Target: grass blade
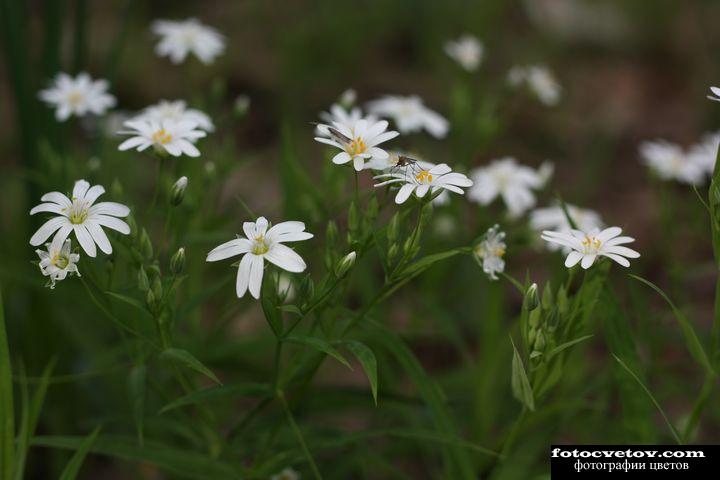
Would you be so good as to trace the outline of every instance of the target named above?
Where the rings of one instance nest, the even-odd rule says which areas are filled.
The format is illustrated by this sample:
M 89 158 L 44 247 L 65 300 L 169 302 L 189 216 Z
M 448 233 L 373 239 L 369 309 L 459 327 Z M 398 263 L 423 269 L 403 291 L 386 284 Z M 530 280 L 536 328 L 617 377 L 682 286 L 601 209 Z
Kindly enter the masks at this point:
M 373 398 L 376 406 L 377 404 L 378 380 L 377 367 L 377 360 L 372 350 L 364 344 L 360 342 L 351 340 L 343 343 L 346 348 L 356 357 L 361 364 L 367 376 L 370 383 Z
M 81 444 L 64 469 L 58 480 L 74 480 L 77 476 L 84 461 L 84 460 L 93 444 L 101 428 L 98 426 Z
M 533 392 L 520 355 L 511 337 L 510 341 L 513 349 L 512 369 L 511 383 L 514 397 L 532 412 L 535 408 Z
M 633 371 L 617 356 L 613 354 L 613 356 L 618 363 L 627 371 L 646 393 L 662 416 L 669 428 L 673 436 L 678 444 L 684 444 L 678 432 L 658 402 L 650 391 Z
M 0 477 L 10 479 L 14 470 L 14 419 L 12 375 L 9 350 L 5 325 L 2 293 L 0 290 Z

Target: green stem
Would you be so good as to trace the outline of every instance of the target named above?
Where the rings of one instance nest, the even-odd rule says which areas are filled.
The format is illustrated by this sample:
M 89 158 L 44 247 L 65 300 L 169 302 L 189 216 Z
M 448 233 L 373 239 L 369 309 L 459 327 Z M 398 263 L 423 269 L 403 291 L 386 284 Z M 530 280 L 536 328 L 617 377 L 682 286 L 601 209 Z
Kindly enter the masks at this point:
M 277 390 L 277 396 L 286 414 L 289 423 L 296 437 L 316 479 L 318 480 L 322 480 L 322 477 L 311 453 L 309 450 L 302 433 L 293 416 L 282 390 Z

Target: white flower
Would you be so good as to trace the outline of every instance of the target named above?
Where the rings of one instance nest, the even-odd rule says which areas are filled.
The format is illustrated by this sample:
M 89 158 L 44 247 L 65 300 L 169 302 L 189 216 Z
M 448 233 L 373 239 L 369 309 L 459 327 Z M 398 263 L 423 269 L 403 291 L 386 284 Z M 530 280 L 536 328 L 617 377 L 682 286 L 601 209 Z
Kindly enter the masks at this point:
M 683 149 L 678 145 L 667 142 L 663 140 L 647 142 L 642 143 L 639 148 L 642 162 L 647 165 L 663 180 L 676 180 L 680 182 L 695 185 L 701 184 L 705 176 L 705 172 L 701 164 L 695 161 L 683 151 Z
M 402 184 L 394 199 L 397 204 L 403 204 L 413 192 L 418 198 L 422 198 L 429 192 L 433 194 L 440 190 L 446 190 L 463 195 L 464 189 L 473 185 L 472 181 L 462 173 L 454 172 L 446 163 L 435 165 L 428 169 L 423 167 L 422 163 L 416 162 L 405 166 L 397 167 L 388 173 L 378 175 L 373 178 L 381 180 L 375 187 L 390 185 Z
M 99 185 L 91 186 L 86 180 L 77 180 L 74 186 L 71 199 L 59 192 L 50 192 L 40 198 L 44 202 L 30 210 L 31 215 L 42 212 L 57 214 L 40 227 L 30 239 L 30 245 L 39 246 L 55 233 L 52 243 L 56 248 L 63 243 L 70 233 L 74 232 L 76 238 L 85 252 L 91 257 L 96 257 L 96 243 L 102 252 L 108 254 L 112 253 L 112 246 L 102 227 L 106 227 L 117 231 L 123 234 L 130 234 L 130 228 L 125 222 L 115 217 L 126 217 L 131 212 L 127 206 L 113 202 L 103 202 L 95 204 L 95 202 L 105 191 L 103 187 Z
M 198 139 L 206 136 L 206 132 L 197 129 L 197 125 L 194 121 L 188 120 L 177 121 L 173 120 L 165 120 L 161 122 L 140 119 L 127 121 L 123 124 L 130 130 L 118 132 L 132 136 L 119 145 L 118 149 L 122 151 L 134 148 L 138 151 L 142 151 L 151 146 L 159 153 L 166 152 L 175 157 L 185 154 L 191 157 L 199 157 L 201 152 L 192 144 Z
M 710 88 L 712 95 L 707 95 L 707 98 L 714 101 L 720 101 L 720 89 L 719 87 L 711 86 Z
M 484 45 L 474 36 L 467 34 L 454 41 L 447 41 L 444 47 L 445 53 L 459 64 L 463 68 L 468 71 L 473 71 L 478 68 L 483 58 L 484 52 Z
M 197 128 L 211 133 L 214 129 L 213 123 L 208 115 L 201 111 L 196 109 L 188 108 L 186 102 L 182 100 L 171 101 L 163 100 L 157 104 L 148 107 L 136 117 L 132 120 L 142 120 L 153 121 L 161 125 L 166 120 L 171 120 L 178 122 L 185 120 L 193 121 L 197 126 Z
M 492 162 L 487 166 L 474 169 L 469 173 L 475 185 L 468 193 L 468 198 L 482 205 L 489 205 L 496 197 L 501 196 L 512 218 L 516 218 L 535 205 L 536 199 L 533 191 L 542 188 L 546 183 L 551 170 L 546 163 L 537 170 L 518 164 L 514 158 L 506 157 Z
M 560 205 L 556 205 L 549 207 L 536 209 L 530 213 L 530 224 L 533 229 L 541 232 L 544 230 L 554 230 L 566 233 L 570 233 L 572 228 L 563 209 Z M 599 214 L 593 210 L 585 209 L 570 204 L 566 204 L 567 211 L 578 229 L 585 231 L 602 228 L 604 225 Z M 563 247 L 557 244 L 551 243 L 547 245 L 549 250 L 567 249 L 566 253 L 569 253 L 569 247 Z
M 357 121 L 354 126 L 333 121 L 333 126 L 327 128 L 332 138 L 315 137 L 316 141 L 336 147 L 343 150 L 332 158 L 334 164 L 344 164 L 352 161 L 354 169 L 358 172 L 362 170 L 366 161 L 387 158 L 389 153 L 376 146 L 399 135 L 397 131 L 387 131 L 388 121 L 372 121 L 364 118 Z
M 350 88 L 342 92 L 338 100 L 341 105 L 348 107 L 354 105 L 357 100 L 357 93 L 354 89 Z
M 475 257 L 482 266 L 483 270 L 491 280 L 497 280 L 498 278 L 496 274 L 504 272 L 505 264 L 503 257 L 506 251 L 506 244 L 504 243 L 505 233 L 500 231 L 497 224 L 487 230 L 482 241 L 475 247 L 473 253 Z
M 363 117 L 363 113 L 359 107 L 347 108 L 339 104 L 332 104 L 328 112 L 321 112 L 318 117 L 325 122 L 317 125 L 315 135 L 328 138 L 334 137 L 329 131 L 336 122 L 347 126 L 353 131 L 358 121 L 364 118 L 369 122 L 376 122 L 375 117 Z
M 225 47 L 225 41 L 222 35 L 215 29 L 204 25 L 194 18 L 182 21 L 158 20 L 153 23 L 151 28 L 153 33 L 161 37 L 155 49 L 157 55 L 169 57 L 172 63 L 177 64 L 182 63 L 189 53 L 193 53 L 203 64 L 211 64 L 215 58 L 223 52 Z
M 421 98 L 414 96 L 393 96 L 389 95 L 368 103 L 368 111 L 382 118 L 391 118 L 400 132 L 404 134 L 418 132 L 424 129 L 435 138 L 445 138 L 449 129 L 449 124 L 447 120 L 436 112 L 425 107 Z
M 242 298 L 248 289 L 254 298 L 259 299 L 262 282 L 264 265 L 264 259 L 287 271 L 297 273 L 306 270 L 306 265 L 302 258 L 293 250 L 282 243 L 306 240 L 314 236 L 310 233 L 306 232 L 304 223 L 296 221 L 282 222 L 268 229 L 269 224 L 265 217 L 259 217 L 256 222 L 244 222 L 243 227 L 245 238 L 240 237 L 220 245 L 211 251 L 208 255 L 206 261 L 213 262 L 239 255 L 244 255 L 239 263 L 236 285 L 236 291 L 238 298 Z
M 81 73 L 74 78 L 65 73 L 58 73 L 54 79 L 50 88 L 40 91 L 38 95 L 40 99 L 51 105 L 56 107 L 55 117 L 59 121 L 64 121 L 72 115 L 82 117 L 89 113 L 101 115 L 108 109 L 114 107 L 116 103 L 115 97 L 107 92 L 109 85 L 106 80 L 94 80 L 86 73 Z
M 704 135 L 701 141 L 694 145 L 688 150 L 687 155 L 690 162 L 698 165 L 707 175 L 712 175 L 714 171 L 720 143 L 720 133 L 709 133 Z
M 278 473 L 270 477 L 270 480 L 300 480 L 300 476 L 298 472 L 291 468 L 286 468 Z
M 57 245 L 51 244 L 46 244 L 47 251 L 39 249 L 36 252 L 40 259 L 39 266 L 41 271 L 44 276 L 49 276 L 50 278 L 48 285 L 51 289 L 55 289 L 55 282 L 64 280 L 68 274 L 81 276 L 76 265 L 79 260 L 80 255 L 76 253 L 71 253 L 71 240 L 67 238 L 64 242 Z
M 559 102 L 561 94 L 561 89 L 560 85 L 554 76 L 547 67 L 540 65 L 525 66 L 527 67 L 516 66 L 511 69 L 508 74 L 508 82 L 513 86 L 519 86 L 525 84 L 537 97 L 544 105 L 553 106 Z
M 570 268 L 579 263 L 583 269 L 588 269 L 594 262 L 598 256 L 606 257 L 627 268 L 631 264 L 626 258 L 637 258 L 641 255 L 636 251 L 621 245 L 634 242 L 633 238 L 625 236 L 620 236 L 622 229 L 618 227 L 610 227 L 603 230 L 595 229 L 588 232 L 573 229 L 570 233 L 551 231 L 542 232 L 541 238 L 549 242 L 555 243 L 572 249 L 565 260 L 565 266 Z

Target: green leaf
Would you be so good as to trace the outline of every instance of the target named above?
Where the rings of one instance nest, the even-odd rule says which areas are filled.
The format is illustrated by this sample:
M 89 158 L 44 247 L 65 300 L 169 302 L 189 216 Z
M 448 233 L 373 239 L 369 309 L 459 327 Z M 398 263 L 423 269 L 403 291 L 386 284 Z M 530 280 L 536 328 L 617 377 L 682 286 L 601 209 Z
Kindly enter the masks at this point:
M 357 358 L 366 374 L 370 383 L 373 399 L 377 406 L 378 379 L 377 368 L 377 361 L 373 352 L 369 347 L 362 343 L 357 341 L 350 340 L 343 342 L 343 345 Z
M 303 312 L 302 311 L 298 306 L 294 305 L 282 305 L 277 307 L 280 311 L 291 313 L 299 316 L 303 316 Z
M 147 309 L 143 303 L 136 299 L 125 295 L 110 291 L 105 291 L 104 293 L 112 298 L 116 299 L 126 304 L 131 306 L 140 311 L 146 316 L 150 316 L 152 315 Z
M 5 326 L 2 292 L 0 290 L 0 478 L 11 479 L 14 469 L 14 423 L 13 390 L 12 375 L 7 337 Z
M 293 343 L 308 346 L 324 353 L 334 358 L 338 361 L 352 370 L 351 366 L 343 356 L 331 345 L 326 341 L 316 337 L 297 335 L 292 335 L 283 339 L 284 342 Z
M 37 388 L 31 400 L 29 398 L 27 387 L 27 379 L 24 373 L 24 368 L 21 380 L 23 386 L 22 391 L 23 405 L 22 403 L 21 426 L 18 435 L 18 442 L 15 460 L 15 480 L 22 480 L 24 477 L 24 471 L 30 440 L 34 434 L 50 381 L 50 379 L 55 363 L 55 359 L 52 359 L 45 368 L 41 377 Z
M 557 346 L 551 350 L 547 354 L 547 358 L 551 358 L 555 355 L 560 353 L 566 349 L 572 346 L 582 342 L 594 336 L 589 334 L 567 342 Z
M 671 422 L 659 403 L 650 391 L 633 371 L 617 356 L 613 354 L 613 356 L 618 363 L 630 374 L 645 392 L 651 400 L 662 416 L 669 428 L 678 445 L 683 443 L 678 432 Z
M 99 435 L 88 450 L 96 454 L 109 456 L 135 463 L 139 462 L 151 464 L 178 477 L 199 480 L 223 480 L 240 478 L 239 473 L 230 465 L 206 455 L 187 450 L 183 450 L 152 441 L 146 441 L 143 446 L 139 446 L 135 438 L 131 436 L 107 435 Z M 70 436 L 42 436 L 33 438 L 31 445 L 63 449 L 69 449 L 78 450 L 86 439 L 82 437 Z
M 161 359 L 175 362 L 198 372 L 206 376 L 219 384 L 223 383 L 217 378 L 215 374 L 190 353 L 185 350 L 173 348 L 164 350 L 160 355 Z
M 179 407 L 198 404 L 207 401 L 225 398 L 233 399 L 239 397 L 261 397 L 268 396 L 271 392 L 270 385 L 262 383 L 253 383 L 243 382 L 239 383 L 209 387 L 192 392 L 169 403 L 162 408 L 159 413 L 161 414 Z
M 131 371 L 128 377 L 128 390 L 132 407 L 133 417 L 138 437 L 139 444 L 142 445 L 144 441 L 144 408 L 146 392 L 147 369 L 145 365 L 136 365 Z
M 85 458 L 96 439 L 102 427 L 99 426 L 81 442 L 77 450 L 68 463 L 59 478 L 59 480 L 74 480 L 77 476 L 83 463 Z
M 511 383 L 513 394 L 517 400 L 518 400 L 531 411 L 534 411 L 535 407 L 532 389 L 529 381 L 520 355 L 511 337 L 511 342 L 513 349 L 512 370 Z
M 677 308 L 666 294 L 657 286 L 653 283 L 637 275 L 629 274 L 629 276 L 645 284 L 657 292 L 668 304 L 671 308 L 680 326 L 684 336 L 686 345 L 693 358 L 704 367 L 706 371 L 714 374 L 714 370 L 703 347 L 690 323 L 683 313 Z

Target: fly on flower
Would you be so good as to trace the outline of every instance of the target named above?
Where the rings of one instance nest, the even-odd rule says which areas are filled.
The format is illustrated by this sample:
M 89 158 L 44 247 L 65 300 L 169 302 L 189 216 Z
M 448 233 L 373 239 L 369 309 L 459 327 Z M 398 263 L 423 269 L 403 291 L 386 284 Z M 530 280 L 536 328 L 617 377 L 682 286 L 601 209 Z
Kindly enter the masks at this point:
M 333 146 L 342 150 L 332 158 L 332 162 L 336 164 L 345 164 L 351 162 L 356 171 L 362 171 L 366 162 L 376 159 L 386 159 L 390 154 L 377 146 L 398 136 L 398 132 L 387 130 L 388 121 L 370 121 L 365 118 L 360 120 L 353 126 L 336 122 L 331 126 L 337 132 L 329 138 L 323 137 L 315 137 L 316 141 Z
M 438 164 L 426 169 L 420 166 L 416 161 L 404 167 L 399 167 L 400 171 L 392 171 L 388 173 L 377 175 L 373 178 L 381 181 L 374 186 L 379 187 L 387 185 L 401 185 L 395 197 L 396 204 L 403 204 L 414 192 L 418 198 L 422 198 L 429 192 L 433 194 L 441 190 L 445 190 L 460 194 L 464 194 L 463 188 L 467 188 L 473 185 L 473 181 L 463 174 L 454 171 L 446 164 Z
M 243 226 L 244 238 L 240 236 L 217 247 L 207 254 L 206 262 L 215 262 L 242 254 L 239 264 L 236 282 L 236 293 L 238 298 L 242 298 L 248 290 L 254 298 L 259 299 L 264 271 L 264 259 L 284 270 L 295 273 L 303 272 L 307 268 L 304 260 L 292 249 L 282 243 L 308 240 L 314 236 L 310 233 L 305 231 L 304 223 L 296 221 L 281 222 L 271 227 L 266 217 L 259 217 L 256 222 L 245 222 Z
M 50 243 L 46 244 L 46 250 L 37 249 L 36 252 L 40 258 L 39 267 L 43 275 L 50 277 L 47 286 L 54 290 L 56 281 L 62 281 L 69 275 L 73 275 L 81 276 L 78 270 L 77 264 L 80 258 L 80 254 L 71 252 L 71 240 L 67 239 L 62 243 L 58 244 Z
M 640 254 L 636 251 L 622 245 L 634 242 L 634 238 L 626 236 L 620 236 L 623 230 L 618 227 L 610 227 L 601 231 L 596 229 L 586 232 L 574 229 L 569 232 L 543 231 L 541 237 L 545 241 L 558 244 L 571 249 L 565 261 L 565 267 L 571 268 L 579 263 L 583 269 L 588 269 L 598 257 L 604 256 L 625 267 L 631 265 L 627 258 L 639 258 Z

